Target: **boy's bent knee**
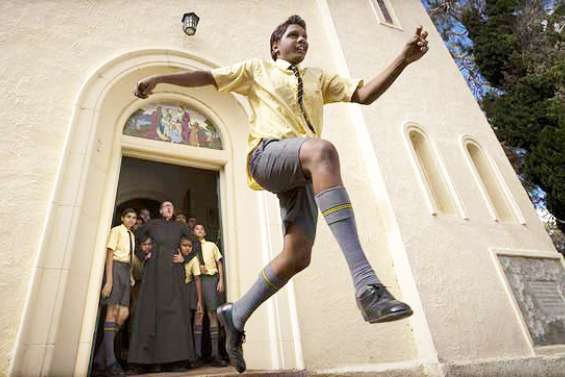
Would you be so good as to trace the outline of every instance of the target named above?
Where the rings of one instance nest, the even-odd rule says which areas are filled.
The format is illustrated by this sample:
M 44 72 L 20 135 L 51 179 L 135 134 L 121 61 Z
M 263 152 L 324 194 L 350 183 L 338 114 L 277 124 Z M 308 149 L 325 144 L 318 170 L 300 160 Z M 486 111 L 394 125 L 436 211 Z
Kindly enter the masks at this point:
M 329 165 L 336 164 L 339 162 L 339 158 L 337 150 L 331 142 L 321 139 L 310 139 L 301 147 L 300 157 L 303 167 L 312 168 L 320 164 Z

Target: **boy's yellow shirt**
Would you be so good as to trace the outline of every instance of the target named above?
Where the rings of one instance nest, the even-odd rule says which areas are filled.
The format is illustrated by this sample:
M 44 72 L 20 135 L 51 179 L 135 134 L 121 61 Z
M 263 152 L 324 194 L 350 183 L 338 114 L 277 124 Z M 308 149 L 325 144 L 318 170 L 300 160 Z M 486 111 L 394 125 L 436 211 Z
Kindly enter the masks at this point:
M 185 283 L 187 284 L 191 282 L 194 278 L 194 277 L 202 275 L 201 274 L 198 259 L 197 257 L 193 257 L 189 262 L 184 264 L 185 270 Z
M 132 247 L 130 251 L 130 236 L 128 232 L 130 232 L 127 227 L 122 224 L 112 228 L 109 234 L 108 240 L 106 246 L 106 248 L 113 251 L 113 260 L 126 263 L 130 263 L 132 254 L 135 249 L 135 238 L 132 232 L 131 237 Z
M 234 65 L 215 69 L 211 71 L 219 91 L 224 92 L 234 92 L 247 97 L 252 110 L 249 121 L 250 125 L 248 140 L 248 158 L 253 150 L 259 143 L 262 138 L 282 139 L 296 137 L 320 137 L 323 126 L 323 104 L 338 102 L 350 102 L 355 90 L 363 85 L 363 81 L 351 79 L 335 74 L 328 74 L 318 68 L 302 68 L 298 66 L 300 74 L 303 80 L 304 90 L 303 98 L 305 111 L 316 132 L 310 130 L 299 107 L 297 96 L 297 79 L 289 68 L 291 64 L 279 58 L 276 62 L 257 59 L 252 59 Z M 255 190 L 263 190 L 255 181 L 247 171 L 248 186 Z
M 218 269 L 217 265 L 222 258 L 222 256 L 217 246 L 212 242 L 206 241 L 204 238 L 201 242 L 202 257 L 204 261 L 204 265 L 207 271 L 206 275 L 214 275 L 218 273 Z M 197 259 L 196 257 L 192 260 Z

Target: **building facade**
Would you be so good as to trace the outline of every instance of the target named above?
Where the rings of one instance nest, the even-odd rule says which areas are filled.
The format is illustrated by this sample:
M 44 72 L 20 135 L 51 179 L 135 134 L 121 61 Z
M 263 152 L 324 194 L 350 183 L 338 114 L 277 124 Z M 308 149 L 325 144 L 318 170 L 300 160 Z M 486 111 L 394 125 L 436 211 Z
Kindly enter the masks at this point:
M 210 69 L 255 57 L 269 59 L 269 37 L 274 27 L 292 14 L 299 14 L 307 21 L 310 49 L 305 64 L 354 77 L 371 78 L 393 59 L 420 23 L 430 32 L 430 52 L 409 68 L 372 107 L 340 103 L 326 107 L 323 137 L 333 142 L 340 152 L 343 176 L 353 202 L 362 241 L 371 262 L 386 285 L 415 309 L 411 319 L 383 325 L 366 325 L 356 308 L 347 267 L 327 226 L 320 220 L 312 265 L 258 311 L 248 324 L 245 354 L 250 369 L 304 369 L 319 374 L 390 373 L 400 370 L 403 376 L 476 375 L 480 372 L 511 376 L 556 373 L 563 368 L 565 349 L 555 343 L 541 346 L 532 336 L 499 256 L 517 256 L 562 262 L 494 134 L 419 0 L 199 1 L 66 1 L 54 2 L 3 1 L 0 7 L 0 44 L 3 52 L 0 65 L 2 127 L 0 180 L 3 192 L 0 285 L 5 292 L 0 320 L 0 374 L 15 376 L 82 376 L 88 373 L 105 257 L 105 241 L 116 205 L 137 195 L 162 201 L 163 188 L 119 190 L 122 161 L 131 158 L 215 172 L 218 196 L 217 215 L 211 214 L 221 229 L 229 299 L 236 299 L 255 281 L 258 271 L 282 248 L 278 203 L 272 194 L 248 190 L 244 171 L 249 107 L 243 97 L 217 93 L 212 87 L 189 89 L 163 85 L 146 101 L 132 96 L 135 83 L 146 75 L 190 69 Z M 147 114 L 137 125 L 148 128 L 157 106 L 176 106 L 201 115 L 211 125 L 202 140 L 219 140 L 215 147 L 202 141 L 168 142 L 123 132 L 132 116 Z M 182 33 L 180 16 L 192 10 L 201 17 L 197 33 L 191 38 Z M 177 132 L 171 122 L 167 137 Z

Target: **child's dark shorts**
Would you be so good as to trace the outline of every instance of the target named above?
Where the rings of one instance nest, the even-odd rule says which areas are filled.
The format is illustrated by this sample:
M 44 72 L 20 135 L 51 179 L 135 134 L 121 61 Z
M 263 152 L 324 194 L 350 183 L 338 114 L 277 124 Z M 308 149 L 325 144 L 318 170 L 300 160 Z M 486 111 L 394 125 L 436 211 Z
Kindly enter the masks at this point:
M 186 284 L 185 285 L 186 299 L 187 297 L 188 306 L 190 310 L 197 310 L 197 296 L 195 280 L 193 278 L 193 280 Z
M 204 310 L 208 312 L 213 311 L 214 313 L 220 304 L 220 300 L 219 295 L 217 291 L 218 279 L 218 274 L 212 275 L 201 274 L 200 279 L 202 288 L 203 304 Z
M 130 264 L 113 260 L 112 279 L 112 290 L 110 296 L 106 298 L 102 298 L 102 304 L 109 305 L 129 306 L 130 298 Z
M 284 235 L 288 232 L 288 227 L 293 223 L 299 225 L 309 239 L 315 240 L 318 210 L 314 195 L 311 179 L 306 177 L 300 165 L 299 153 L 302 145 L 308 138 L 272 139 L 263 139 L 253 152 L 249 162 L 249 169 L 252 176 L 259 185 L 266 190 L 276 194 L 279 200 Z

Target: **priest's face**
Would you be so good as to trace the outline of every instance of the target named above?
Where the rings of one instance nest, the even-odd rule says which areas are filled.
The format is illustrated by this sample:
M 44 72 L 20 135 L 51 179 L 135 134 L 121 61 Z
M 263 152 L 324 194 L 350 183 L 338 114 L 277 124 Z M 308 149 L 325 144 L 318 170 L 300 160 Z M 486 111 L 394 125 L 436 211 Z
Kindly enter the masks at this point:
M 174 207 L 172 203 L 168 201 L 166 201 L 161 204 L 160 213 L 163 218 L 167 220 L 171 219 L 174 213 Z

